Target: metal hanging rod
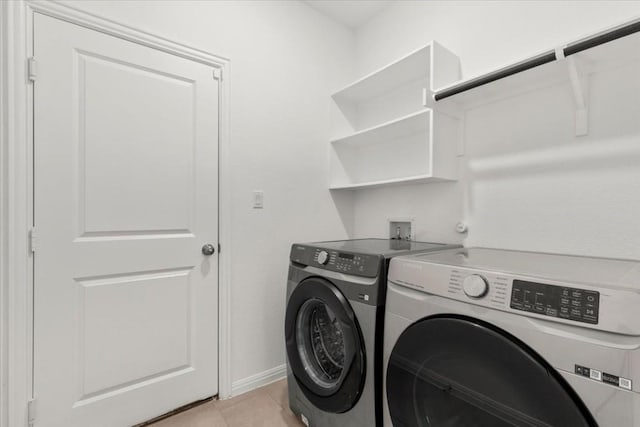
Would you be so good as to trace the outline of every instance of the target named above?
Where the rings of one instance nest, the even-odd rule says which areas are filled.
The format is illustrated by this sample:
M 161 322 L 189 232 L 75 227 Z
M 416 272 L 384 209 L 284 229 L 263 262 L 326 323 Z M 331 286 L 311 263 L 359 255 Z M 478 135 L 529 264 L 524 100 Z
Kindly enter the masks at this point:
M 495 71 L 483 75 L 447 89 L 440 91 L 435 94 L 434 99 L 438 101 L 449 97 L 495 81 L 547 63 L 552 62 L 556 59 L 555 51 L 551 50 L 534 57 Z
M 640 19 L 592 36 L 591 36 L 579 41 L 568 44 L 564 49 L 564 56 L 569 56 L 599 45 L 633 34 L 640 31 Z
M 555 50 L 550 50 L 536 56 L 506 67 L 486 74 L 435 93 L 434 98 L 436 102 L 455 95 L 504 78 L 557 60 L 556 54 Z M 609 42 L 635 33 L 640 32 L 640 18 L 631 22 L 612 29 L 569 44 L 563 50 L 564 57 L 566 57 Z

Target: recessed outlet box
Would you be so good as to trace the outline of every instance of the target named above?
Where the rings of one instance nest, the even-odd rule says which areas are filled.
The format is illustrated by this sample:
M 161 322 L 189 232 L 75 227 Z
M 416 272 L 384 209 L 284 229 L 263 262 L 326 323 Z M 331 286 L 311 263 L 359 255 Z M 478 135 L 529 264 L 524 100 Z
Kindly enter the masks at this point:
M 389 238 L 396 240 L 414 240 L 413 221 L 409 219 L 410 220 L 400 219 L 389 219 Z

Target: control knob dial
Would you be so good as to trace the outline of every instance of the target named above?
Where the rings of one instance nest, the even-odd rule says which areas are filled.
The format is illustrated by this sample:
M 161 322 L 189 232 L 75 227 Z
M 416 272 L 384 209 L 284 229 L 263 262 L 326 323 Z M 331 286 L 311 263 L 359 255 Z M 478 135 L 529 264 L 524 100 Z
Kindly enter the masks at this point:
M 317 260 L 319 264 L 325 265 L 327 264 L 329 260 L 329 256 L 328 252 L 323 250 L 318 253 Z
M 472 298 L 480 298 L 486 295 L 488 291 L 488 284 L 486 279 L 480 275 L 476 274 L 473 274 L 466 277 L 463 282 L 463 287 L 464 293 L 468 296 Z

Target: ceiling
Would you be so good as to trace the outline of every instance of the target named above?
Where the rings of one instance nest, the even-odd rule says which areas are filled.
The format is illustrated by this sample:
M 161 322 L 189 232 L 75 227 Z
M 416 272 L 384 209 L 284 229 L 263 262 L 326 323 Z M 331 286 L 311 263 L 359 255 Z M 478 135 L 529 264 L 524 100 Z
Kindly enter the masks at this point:
M 355 28 L 367 22 L 375 15 L 390 4 L 394 0 L 302 0 L 311 7 L 337 21 L 351 28 Z

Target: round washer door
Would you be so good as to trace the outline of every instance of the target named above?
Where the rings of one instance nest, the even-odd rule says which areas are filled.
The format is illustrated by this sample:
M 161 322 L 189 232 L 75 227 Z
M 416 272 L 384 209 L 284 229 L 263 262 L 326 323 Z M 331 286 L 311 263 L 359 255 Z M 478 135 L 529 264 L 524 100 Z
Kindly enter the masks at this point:
M 356 317 L 349 303 L 337 287 L 327 280 L 317 277 L 312 277 L 304 280 L 293 290 L 287 305 L 285 323 L 285 333 L 287 354 L 290 367 L 298 384 L 307 398 L 318 408 L 326 412 L 341 413 L 351 409 L 357 402 L 361 394 L 365 378 L 365 354 L 363 341 Z
M 583 403 L 562 377 L 546 362 L 530 348 L 508 333 L 487 323 L 471 318 L 445 315 L 427 318 L 413 324 L 402 333 L 392 351 L 387 371 L 386 387 L 389 410 L 394 426 L 482 427 L 523 426 L 550 426 L 577 427 L 597 425 Z

